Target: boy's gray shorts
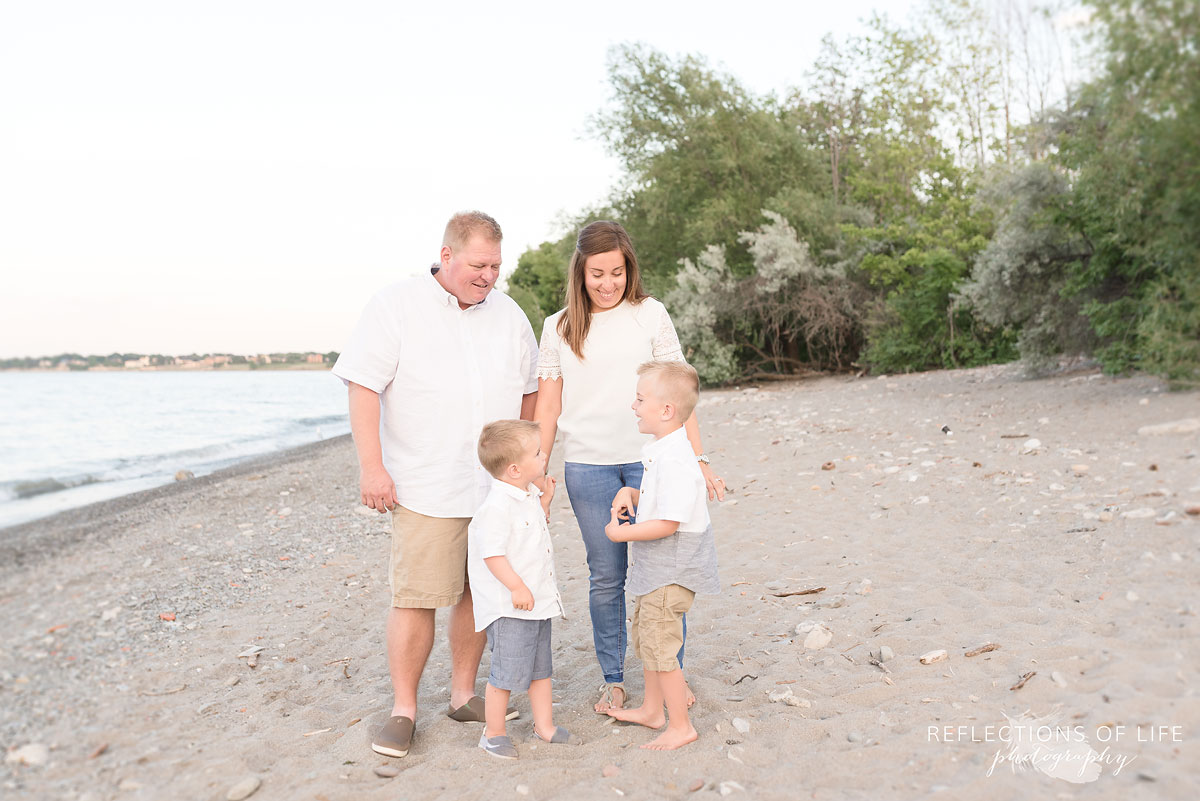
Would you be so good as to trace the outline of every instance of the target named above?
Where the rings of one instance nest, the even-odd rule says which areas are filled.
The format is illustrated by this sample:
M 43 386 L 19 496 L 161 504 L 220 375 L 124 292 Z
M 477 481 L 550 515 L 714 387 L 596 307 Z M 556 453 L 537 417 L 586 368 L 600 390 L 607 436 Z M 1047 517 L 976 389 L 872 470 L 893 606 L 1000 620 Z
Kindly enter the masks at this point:
M 486 629 L 488 646 L 491 652 L 491 664 L 488 683 L 499 689 L 514 691 L 526 691 L 532 681 L 550 678 L 552 674 L 551 633 L 551 619 L 536 620 L 502 617 L 492 622 Z

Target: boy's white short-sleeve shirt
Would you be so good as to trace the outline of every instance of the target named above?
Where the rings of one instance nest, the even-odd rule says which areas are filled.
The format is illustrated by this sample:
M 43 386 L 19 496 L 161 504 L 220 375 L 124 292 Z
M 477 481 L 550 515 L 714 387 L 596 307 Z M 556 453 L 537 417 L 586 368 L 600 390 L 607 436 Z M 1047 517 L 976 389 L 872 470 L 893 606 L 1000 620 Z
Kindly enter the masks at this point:
M 660 539 L 630 542 L 626 590 L 637 597 L 667 585 L 678 584 L 699 594 L 717 594 L 720 590 L 715 541 L 707 508 L 705 482 L 684 429 L 681 428 L 643 447 L 644 469 L 636 516 L 638 524 L 654 519 L 679 522 L 678 530 Z
M 537 342 L 526 315 L 511 298 L 493 289 L 484 301 L 464 310 L 430 273 L 386 287 L 370 301 L 333 369 L 334 375 L 379 393 L 381 406 L 380 436 L 384 466 L 395 483 L 399 504 L 412 511 L 432 517 L 470 517 L 486 496 L 492 478 L 477 461 L 477 439 L 484 425 L 495 420 L 519 418 L 523 396 L 536 391 Z
M 482 631 L 497 618 L 508 617 L 535 620 L 549 619 L 564 613 L 556 581 L 552 543 L 539 498 L 541 494 L 531 483 L 526 491 L 497 479 L 492 479 L 490 491 L 468 527 L 468 575 L 471 588 L 476 631 Z M 484 562 L 488 557 L 504 556 L 532 593 L 534 601 L 533 610 L 517 610 L 512 606 L 510 590 L 495 577 Z
M 664 520 L 679 522 L 679 530 L 686 532 L 703 532 L 711 523 L 707 506 L 705 481 L 685 429 L 681 427 L 660 439 L 649 442 L 642 448 L 643 475 L 637 512 L 637 521 Z

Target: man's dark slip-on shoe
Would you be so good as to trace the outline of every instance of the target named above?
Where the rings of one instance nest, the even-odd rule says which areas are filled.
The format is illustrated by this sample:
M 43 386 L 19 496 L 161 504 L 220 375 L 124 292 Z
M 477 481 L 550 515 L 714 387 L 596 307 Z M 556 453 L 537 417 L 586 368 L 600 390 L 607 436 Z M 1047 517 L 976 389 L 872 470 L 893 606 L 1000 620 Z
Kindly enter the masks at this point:
M 372 750 L 382 755 L 393 757 L 402 757 L 406 756 L 411 746 L 414 730 L 414 721 L 408 717 L 400 716 L 392 716 L 377 732 L 372 742 Z
M 452 704 L 448 707 L 446 715 L 457 722 L 486 722 L 484 698 L 475 695 L 465 704 L 455 709 Z M 513 720 L 518 718 L 520 714 L 516 708 L 508 707 L 506 711 L 505 720 Z
M 501 736 L 488 738 L 484 732 L 479 742 L 479 747 L 492 756 L 505 759 L 514 759 L 518 758 L 518 752 L 508 736 Z

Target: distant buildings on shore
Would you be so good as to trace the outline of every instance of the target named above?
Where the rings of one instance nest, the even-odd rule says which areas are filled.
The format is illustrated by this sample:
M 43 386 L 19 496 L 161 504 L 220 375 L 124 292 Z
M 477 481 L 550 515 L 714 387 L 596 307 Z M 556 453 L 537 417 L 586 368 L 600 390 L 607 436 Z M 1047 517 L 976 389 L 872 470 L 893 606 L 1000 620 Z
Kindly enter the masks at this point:
M 162 370 L 212 370 L 217 369 L 240 370 L 273 369 L 321 369 L 332 366 L 338 356 L 337 352 L 320 353 L 312 352 L 290 352 L 249 355 L 225 354 L 191 354 L 180 356 L 112 353 L 108 355 L 83 355 L 71 353 L 54 356 L 0 359 L 0 370 L 102 371 L 123 370 L 149 371 Z

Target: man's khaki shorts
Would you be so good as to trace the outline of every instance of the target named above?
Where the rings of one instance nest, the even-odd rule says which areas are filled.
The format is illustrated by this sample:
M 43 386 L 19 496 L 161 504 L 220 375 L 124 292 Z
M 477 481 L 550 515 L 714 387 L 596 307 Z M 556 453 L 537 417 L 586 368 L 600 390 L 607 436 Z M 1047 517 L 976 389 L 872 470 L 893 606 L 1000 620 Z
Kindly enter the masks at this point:
M 393 608 L 437 608 L 456 605 L 462 598 L 467 578 L 466 566 L 469 518 L 439 518 L 426 516 L 397 505 L 392 512 L 392 535 L 389 578 Z
M 695 592 L 673 583 L 636 598 L 636 606 L 632 622 L 631 642 L 634 650 L 641 660 L 645 669 L 657 672 L 669 672 L 681 668 L 677 655 L 683 644 L 683 615 L 690 609 L 695 596 Z

